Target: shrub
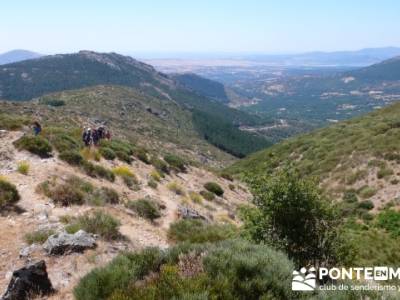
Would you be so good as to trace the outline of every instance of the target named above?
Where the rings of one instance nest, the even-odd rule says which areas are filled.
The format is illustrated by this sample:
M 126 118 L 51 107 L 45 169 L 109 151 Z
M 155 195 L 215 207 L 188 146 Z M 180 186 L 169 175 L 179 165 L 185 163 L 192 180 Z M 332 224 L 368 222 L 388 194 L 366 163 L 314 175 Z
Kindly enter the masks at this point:
M 150 175 L 151 179 L 157 182 L 160 182 L 161 181 L 161 177 L 160 173 L 156 170 L 152 170 L 154 171 L 151 171 Z
M 106 187 L 96 188 L 88 182 L 87 182 L 76 176 L 70 176 L 65 182 L 59 183 L 56 181 L 52 182 L 46 181 L 39 185 L 38 190 L 54 201 L 54 202 L 64 206 L 73 205 L 80 205 L 85 203 L 97 206 L 107 204 L 105 203 L 115 204 L 119 203 L 119 195 L 114 189 Z
M 175 182 L 175 181 L 171 182 L 167 185 L 167 187 L 168 189 L 174 192 L 178 195 L 185 195 L 185 191 L 184 190 L 179 183 Z
M 387 209 L 379 213 L 376 218 L 376 225 L 381 228 L 385 229 L 387 231 L 393 236 L 400 236 L 400 212 L 391 209 Z
M 377 174 L 377 178 L 380 179 L 393 175 L 393 173 L 394 173 L 392 169 L 385 167 L 386 168 L 382 168 L 378 170 Z
M 48 141 L 48 140 L 45 139 L 39 136 L 24 136 L 14 142 L 15 147 L 19 150 L 26 150 L 42 158 L 47 158 L 51 156 L 52 148 Z
M 80 152 L 80 153 L 85 160 L 89 160 L 100 161 L 101 157 L 99 150 L 89 147 L 84 147 Z
M 89 199 L 91 199 L 90 202 L 95 203 L 98 205 L 103 205 L 107 203 L 112 204 L 118 204 L 119 202 L 119 195 L 116 190 L 106 187 L 101 187 L 100 189 L 96 189 L 94 193 L 91 195 Z
M 224 191 L 218 183 L 212 182 L 206 182 L 208 183 L 204 184 L 204 188 L 210 192 L 211 192 L 218 196 L 222 196 L 224 193 Z
M 166 251 L 150 248 L 144 250 L 138 253 L 129 253 L 121 254 L 105 267 L 94 269 L 82 279 L 74 290 L 74 295 L 77 300 L 111 299 L 109 300 L 126 299 L 138 300 L 143 299 L 296 299 L 295 295 L 289 288 L 294 266 L 283 253 L 276 251 L 265 245 L 252 245 L 244 241 L 237 240 L 219 242 L 215 244 L 201 245 L 182 244 Z
M 20 196 L 16 187 L 16 186 L 10 183 L 4 179 L 0 178 L 0 208 L 5 206 L 14 204 L 15 203 L 20 200 Z
M 363 186 L 357 191 L 359 196 L 364 199 L 369 198 L 375 195 L 376 194 L 376 190 L 374 188 L 367 186 Z
M 181 157 L 171 154 L 168 154 L 164 156 L 164 159 L 171 167 L 172 168 L 177 171 L 184 172 L 186 171 L 186 161 L 181 158 Z
M 27 233 L 24 237 L 26 243 L 30 245 L 34 243 L 41 244 L 42 244 L 47 240 L 49 236 L 53 235 L 55 233 L 54 230 L 50 230 L 39 230 L 29 233 Z
M 222 172 L 220 175 L 221 177 L 227 180 L 232 181 L 233 181 L 233 179 L 232 175 L 226 172 Z
M 57 204 L 59 204 L 63 206 L 78 205 L 82 205 L 84 202 L 85 194 L 80 190 L 73 186 L 69 184 L 61 184 L 63 185 L 58 185 L 54 188 L 51 191 L 49 197 Z
M 354 190 L 347 190 L 346 192 L 345 190 L 343 197 L 343 201 L 349 203 L 356 203 L 358 201 L 356 193 Z
M 25 161 L 21 161 L 23 162 L 19 162 L 17 166 L 17 171 L 22 174 L 25 175 L 27 175 L 29 172 L 30 167 L 29 162 Z
M 201 190 L 203 191 L 200 191 L 200 195 L 205 199 L 208 201 L 211 201 L 215 199 L 215 194 L 205 190 Z
M 346 250 L 347 244 L 341 238 L 341 221 L 333 204 L 324 197 L 315 182 L 303 178 L 297 173 L 286 169 L 271 177 L 265 176 L 247 178 L 254 195 L 254 203 L 257 207 L 256 211 L 251 210 L 249 215 L 245 216 L 245 224 L 246 232 L 255 242 L 266 242 L 286 251 L 291 259 L 299 265 L 305 265 L 319 261 L 319 263 L 335 262 L 345 260 L 348 254 Z
M 132 187 L 134 184 L 138 184 L 138 182 L 137 178 L 130 168 L 126 166 L 118 166 L 120 167 L 116 167 L 112 170 L 114 174 L 120 176 L 128 187 Z
M 164 161 L 156 157 L 152 157 L 151 162 L 151 163 L 155 168 L 158 171 L 167 174 L 170 172 L 168 164 Z
M 134 150 L 134 156 L 146 164 L 151 164 L 149 156 L 147 152 L 148 151 L 143 148 L 138 148 Z
M 236 187 L 234 184 L 229 184 L 229 189 L 233 191 L 235 191 Z
M 99 151 L 100 153 L 105 159 L 110 160 L 114 160 L 116 158 L 116 154 L 115 153 L 112 149 L 105 147 L 101 147 Z
M 209 224 L 203 221 L 199 220 L 180 220 L 176 222 L 171 224 L 168 233 L 168 238 L 176 242 L 182 242 L 186 241 L 192 243 L 197 243 L 214 242 L 232 238 L 236 236 L 238 231 L 234 225 L 226 224 L 222 225 L 218 224 Z
M 70 151 L 75 150 L 75 151 L 79 151 L 82 145 L 82 144 L 79 140 L 74 137 L 74 132 L 72 131 L 67 131 L 63 129 L 59 128 L 49 127 L 51 128 L 46 128 L 43 130 L 43 134 L 49 141 L 54 147 L 58 152 Z
M 368 200 L 363 200 L 365 201 L 360 202 L 358 205 L 359 208 L 367 210 L 370 210 L 374 208 L 374 205 L 372 201 Z
M 200 194 L 197 193 L 193 191 L 190 191 L 189 194 L 190 199 L 195 203 L 200 204 L 204 201 L 203 200 Z
M 157 189 L 158 184 L 157 183 L 155 180 L 151 179 L 148 181 L 148 186 L 154 189 Z
M 97 177 L 104 178 L 109 181 L 113 182 L 115 181 L 115 177 L 114 173 L 110 170 L 103 167 L 99 165 L 96 165 L 86 160 L 84 160 L 81 165 L 82 169 L 84 170 L 86 174 L 92 177 Z
M 63 106 L 65 105 L 65 101 L 64 101 L 60 99 L 41 99 L 39 103 L 42 104 L 54 107 L 58 107 Z
M 174 169 L 177 171 L 185 172 L 186 170 L 186 162 L 181 158 L 177 156 L 172 154 L 169 154 L 164 156 L 164 160 Z
M 129 201 L 126 205 L 128 208 L 136 212 L 139 216 L 151 220 L 149 221 L 153 221 L 161 216 L 160 210 L 158 205 L 154 200 L 146 198 L 145 198 L 134 201 Z
M 78 151 L 74 150 L 69 150 L 62 152 L 59 154 L 59 158 L 64 161 L 71 165 L 75 165 L 76 166 L 80 165 L 83 161 L 84 159 L 80 153 Z
M 73 222 L 66 227 L 67 232 L 74 233 L 82 229 L 83 230 L 90 233 L 97 234 L 103 238 L 107 240 L 114 240 L 120 237 L 119 228 L 120 222 L 112 216 L 104 212 L 100 211 L 96 211 L 94 212 L 85 214 L 76 218 Z

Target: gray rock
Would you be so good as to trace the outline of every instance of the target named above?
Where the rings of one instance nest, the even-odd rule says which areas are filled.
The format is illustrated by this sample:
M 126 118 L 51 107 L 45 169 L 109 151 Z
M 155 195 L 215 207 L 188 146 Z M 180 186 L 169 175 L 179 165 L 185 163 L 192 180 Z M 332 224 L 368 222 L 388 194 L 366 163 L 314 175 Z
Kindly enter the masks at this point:
M 202 215 L 194 209 L 184 206 L 178 206 L 178 214 L 181 218 L 186 219 L 198 219 L 207 220 L 207 218 L 206 217 Z
M 48 254 L 55 255 L 61 255 L 70 253 L 75 252 L 82 252 L 86 249 L 90 249 L 96 247 L 95 239 L 93 235 L 81 230 L 73 234 L 69 234 L 64 232 L 57 234 L 51 235 L 44 244 L 43 247 L 47 252 Z
M 30 256 L 33 252 L 37 251 L 42 248 L 40 246 L 36 244 L 31 244 L 33 245 L 30 245 L 21 249 L 19 253 L 20 258 L 26 258 Z
M 28 265 L 20 269 L 13 272 L 11 279 L 6 291 L 1 300 L 27 300 L 37 295 L 44 296 L 48 295 L 54 292 L 53 286 L 48 277 L 45 261 L 44 260 Z

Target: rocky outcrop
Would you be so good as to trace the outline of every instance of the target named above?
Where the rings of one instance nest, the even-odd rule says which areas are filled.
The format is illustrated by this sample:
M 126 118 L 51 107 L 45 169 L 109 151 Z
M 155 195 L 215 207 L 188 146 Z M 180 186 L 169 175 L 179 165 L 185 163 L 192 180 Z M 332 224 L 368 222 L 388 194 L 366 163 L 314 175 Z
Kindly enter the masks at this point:
M 50 236 L 44 244 L 43 247 L 47 252 L 48 254 L 55 255 L 59 255 L 66 254 L 74 252 L 82 252 L 86 249 L 88 249 L 96 247 L 95 239 L 94 239 L 93 235 L 86 232 L 82 230 L 80 230 L 74 234 L 69 234 L 65 232 L 60 233 L 56 234 Z
M 207 218 L 206 217 L 202 215 L 194 209 L 184 206 L 179 206 L 178 209 L 178 215 L 180 218 L 187 219 L 198 219 L 207 220 Z
M 55 292 L 50 281 L 47 274 L 46 265 L 44 261 L 40 261 L 35 263 L 34 263 L 13 272 L 11 280 L 6 291 L 1 300 L 23 300 L 32 299 L 35 295 L 45 296 Z

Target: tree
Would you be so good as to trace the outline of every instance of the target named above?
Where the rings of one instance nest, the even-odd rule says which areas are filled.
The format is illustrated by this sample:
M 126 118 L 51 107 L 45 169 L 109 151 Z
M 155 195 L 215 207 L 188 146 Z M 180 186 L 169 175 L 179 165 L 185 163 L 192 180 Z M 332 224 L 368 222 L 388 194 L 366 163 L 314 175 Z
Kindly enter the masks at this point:
M 253 241 L 269 244 L 286 251 L 288 255 L 298 266 L 306 266 L 310 264 L 315 266 L 331 264 L 346 260 L 349 254 L 349 250 L 346 244 L 341 239 L 341 222 L 334 207 L 331 202 L 324 198 L 316 183 L 311 180 L 300 178 L 297 172 L 285 169 L 273 177 L 267 176 L 254 177 L 248 180 L 254 195 L 255 209 L 245 212 L 244 223 L 244 229 Z

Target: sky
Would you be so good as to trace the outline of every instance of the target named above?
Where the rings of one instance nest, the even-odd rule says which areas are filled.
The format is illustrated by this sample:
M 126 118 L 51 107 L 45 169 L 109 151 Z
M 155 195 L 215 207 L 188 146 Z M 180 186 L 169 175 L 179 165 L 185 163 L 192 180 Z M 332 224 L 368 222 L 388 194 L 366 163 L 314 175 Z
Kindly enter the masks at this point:
M 46 54 L 73 52 L 83 49 L 108 52 L 113 51 L 126 54 L 143 53 L 266 53 L 270 54 L 320 51 L 353 50 L 370 47 L 400 46 L 400 1 L 396 0 L 226 0 L 149 0 L 145 1 L 111 0 L 80 0 L 57 1 L 53 0 L 3 0 L 0 5 L 0 53 L 13 49 L 26 49 Z

